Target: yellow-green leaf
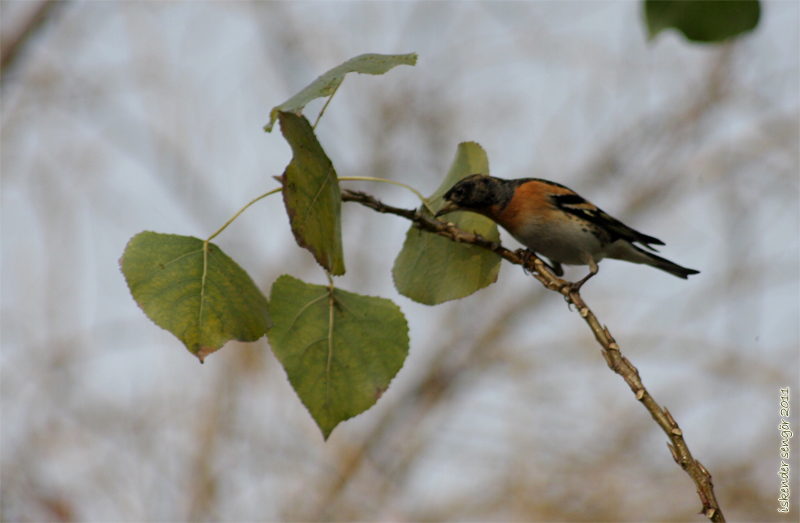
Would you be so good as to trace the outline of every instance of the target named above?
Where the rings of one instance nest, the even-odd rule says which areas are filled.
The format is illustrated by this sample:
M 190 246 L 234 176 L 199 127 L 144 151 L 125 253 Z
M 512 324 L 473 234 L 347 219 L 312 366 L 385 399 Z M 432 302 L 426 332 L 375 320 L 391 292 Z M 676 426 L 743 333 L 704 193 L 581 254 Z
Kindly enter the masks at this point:
M 270 307 L 274 326 L 267 335 L 273 351 L 283 366 L 294 389 L 320 428 L 326 439 L 338 424 L 370 408 L 387 388 L 403 364 L 408 354 L 408 327 L 404 316 L 397 305 L 386 299 L 359 295 L 329 287 L 309 284 L 284 274 L 273 283 L 270 298 Z
M 342 82 L 346 74 L 352 72 L 364 74 L 381 75 L 398 65 L 415 65 L 417 58 L 416 52 L 404 55 L 362 54 L 347 61 L 323 74 L 302 90 L 285 102 L 275 107 L 271 110 L 269 123 L 264 128 L 265 132 L 270 132 L 280 112 L 291 112 L 300 116 L 304 107 L 312 100 L 332 95 Z
M 395 285 L 400 293 L 420 303 L 433 305 L 450 300 L 462 298 L 496 281 L 501 261 L 500 256 L 483 248 L 473 245 L 457 243 L 411 226 L 407 234 L 403 247 L 396 259 L 392 272 Z M 443 195 L 458 181 L 471 174 L 489 174 L 488 158 L 479 144 L 472 142 L 459 143 L 456 156 L 447 176 L 435 193 L 426 200 L 434 211 L 441 208 Z M 470 212 L 454 212 L 442 218 L 454 223 L 462 230 L 476 233 L 491 241 L 499 241 L 499 234 L 496 224 L 488 218 Z M 428 210 L 423 207 L 421 213 L 431 216 Z
M 283 176 L 283 198 L 290 220 L 292 231 L 298 244 L 311 252 L 319 263 L 333 275 L 342 275 L 345 271 L 341 231 L 341 194 L 337 176 L 332 164 L 319 143 L 308 121 L 302 116 L 284 112 L 279 112 L 281 132 L 292 147 L 293 157 Z
M 153 322 L 177 336 L 200 361 L 230 340 L 255 341 L 264 335 L 271 325 L 266 298 L 246 272 L 214 244 L 192 237 L 144 231 L 130 240 L 120 261 L 122 271 L 135 301 Z

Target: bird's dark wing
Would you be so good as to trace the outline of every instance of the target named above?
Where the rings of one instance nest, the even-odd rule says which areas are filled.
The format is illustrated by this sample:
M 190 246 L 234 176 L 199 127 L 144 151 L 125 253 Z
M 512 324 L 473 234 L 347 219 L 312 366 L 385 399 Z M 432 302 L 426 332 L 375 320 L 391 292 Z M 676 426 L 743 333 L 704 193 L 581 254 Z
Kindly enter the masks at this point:
M 662 241 L 634 230 L 606 213 L 577 194 L 554 195 L 551 197 L 554 204 L 557 208 L 586 220 L 609 232 L 612 236 L 612 240 L 621 239 L 631 242 L 637 242 L 654 251 L 659 252 L 649 244 L 664 245 Z

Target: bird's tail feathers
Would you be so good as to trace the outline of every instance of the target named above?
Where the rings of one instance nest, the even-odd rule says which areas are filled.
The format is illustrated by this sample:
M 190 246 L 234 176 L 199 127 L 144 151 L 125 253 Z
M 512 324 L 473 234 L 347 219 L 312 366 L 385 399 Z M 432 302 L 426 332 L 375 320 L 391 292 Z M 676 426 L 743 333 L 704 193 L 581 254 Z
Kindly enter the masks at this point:
M 699 271 L 692 269 L 683 267 L 666 259 L 644 250 L 639 247 L 628 242 L 622 242 L 618 241 L 615 249 L 611 251 L 607 257 L 628 261 L 634 263 L 646 264 L 664 271 L 680 278 L 687 279 L 689 275 L 698 274 Z

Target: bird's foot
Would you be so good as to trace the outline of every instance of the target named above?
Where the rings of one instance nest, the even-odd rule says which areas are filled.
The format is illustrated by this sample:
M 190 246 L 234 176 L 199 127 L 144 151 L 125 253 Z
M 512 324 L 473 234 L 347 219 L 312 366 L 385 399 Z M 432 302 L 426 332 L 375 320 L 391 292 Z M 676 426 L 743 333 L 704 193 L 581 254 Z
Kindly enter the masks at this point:
M 531 259 L 535 253 L 529 249 L 519 249 L 514 253 L 521 258 L 523 269 L 527 275 L 531 272 L 528 268 Z M 555 275 L 559 277 L 563 276 L 564 272 L 560 263 L 549 260 L 550 264 L 542 260 L 545 266 Z
M 594 269 L 586 276 L 580 280 L 576 282 L 565 282 L 562 286 L 560 290 L 565 296 L 567 296 L 572 293 L 578 293 L 584 284 L 598 272 Z

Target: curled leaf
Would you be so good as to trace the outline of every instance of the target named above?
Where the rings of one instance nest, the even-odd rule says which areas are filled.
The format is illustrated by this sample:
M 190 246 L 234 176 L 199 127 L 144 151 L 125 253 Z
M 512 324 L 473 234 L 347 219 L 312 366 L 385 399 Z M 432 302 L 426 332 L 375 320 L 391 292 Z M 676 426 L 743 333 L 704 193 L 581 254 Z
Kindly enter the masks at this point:
M 318 263 L 333 275 L 341 275 L 345 273 L 341 228 L 341 193 L 336 173 L 332 164 L 319 143 L 308 121 L 302 116 L 281 112 L 279 115 L 282 134 L 292 147 L 293 157 L 282 178 L 284 203 L 289 216 L 292 230 L 298 245 L 307 249 L 313 254 Z
M 347 61 L 323 74 L 302 90 L 285 102 L 273 108 L 270 113 L 270 122 L 263 127 L 266 132 L 270 132 L 280 112 L 290 112 L 300 116 L 305 105 L 316 99 L 332 95 L 342 82 L 346 74 L 353 72 L 364 74 L 380 75 L 399 65 L 415 65 L 417 58 L 416 52 L 404 55 L 362 54 Z

